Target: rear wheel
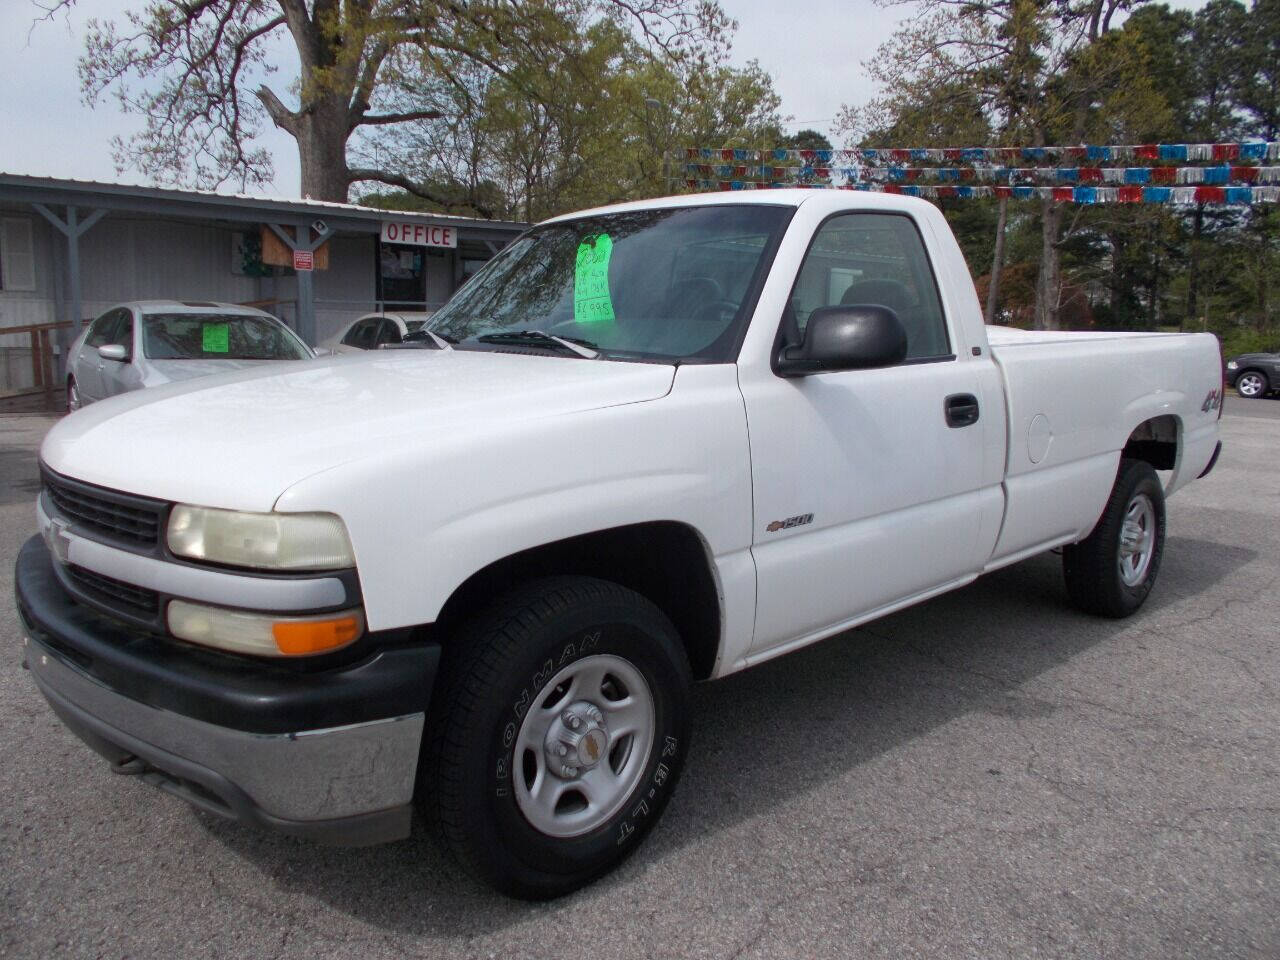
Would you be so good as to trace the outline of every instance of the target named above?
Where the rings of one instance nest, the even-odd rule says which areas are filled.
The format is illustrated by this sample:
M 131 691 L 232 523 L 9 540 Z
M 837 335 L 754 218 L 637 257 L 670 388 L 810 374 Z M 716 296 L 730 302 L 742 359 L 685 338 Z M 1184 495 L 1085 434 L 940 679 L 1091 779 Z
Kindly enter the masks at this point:
M 1166 526 L 1163 488 L 1154 469 L 1146 461 L 1122 459 L 1116 481 L 1101 518 L 1087 538 L 1063 550 L 1063 567 L 1068 593 L 1075 605 L 1086 612 L 1116 618 L 1128 617 L 1143 604 L 1156 579 L 1162 555 Z
M 660 815 L 678 778 L 686 748 L 690 668 L 675 628 L 655 606 L 637 593 L 607 581 L 563 576 L 535 582 L 503 598 L 449 644 L 443 688 L 435 700 L 431 746 L 423 768 L 423 787 L 448 849 L 476 876 L 506 893 L 530 899 L 550 898 L 572 891 L 613 867 L 633 850 Z
M 1268 392 L 1269 383 L 1265 374 L 1259 371 L 1250 370 L 1239 375 L 1236 382 L 1237 393 L 1243 398 L 1250 399 L 1260 398 Z

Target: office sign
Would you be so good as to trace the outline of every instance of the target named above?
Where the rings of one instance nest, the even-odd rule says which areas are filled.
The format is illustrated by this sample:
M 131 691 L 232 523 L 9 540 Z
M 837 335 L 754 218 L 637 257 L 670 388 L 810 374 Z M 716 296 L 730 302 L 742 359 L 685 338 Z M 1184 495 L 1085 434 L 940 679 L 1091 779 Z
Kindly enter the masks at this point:
M 430 247 L 457 248 L 457 236 L 455 227 L 394 220 L 386 220 L 381 222 L 381 239 L 383 243 L 417 245 Z

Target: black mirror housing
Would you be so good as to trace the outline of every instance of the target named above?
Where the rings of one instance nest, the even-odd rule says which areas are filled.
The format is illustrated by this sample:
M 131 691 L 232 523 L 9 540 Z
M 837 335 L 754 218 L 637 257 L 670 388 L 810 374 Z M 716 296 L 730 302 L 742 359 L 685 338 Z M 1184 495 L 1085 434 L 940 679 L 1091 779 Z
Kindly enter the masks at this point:
M 810 374 L 896 365 L 906 357 L 908 346 L 906 331 L 894 310 L 878 305 L 841 305 L 815 309 L 809 317 L 803 342 L 798 346 L 786 347 L 781 350 L 775 365 L 777 374 L 786 377 L 806 376 Z

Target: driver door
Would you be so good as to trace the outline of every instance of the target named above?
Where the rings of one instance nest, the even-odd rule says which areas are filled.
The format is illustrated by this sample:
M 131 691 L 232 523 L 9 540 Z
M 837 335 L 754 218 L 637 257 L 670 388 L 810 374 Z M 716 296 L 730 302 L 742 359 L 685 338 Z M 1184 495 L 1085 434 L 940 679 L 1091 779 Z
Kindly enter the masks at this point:
M 813 309 L 869 303 L 891 308 L 903 323 L 908 335 L 908 357 L 898 366 L 784 378 L 765 370 L 740 379 L 749 421 L 755 524 L 752 549 L 757 569 L 757 621 L 752 653 L 831 633 L 863 617 L 974 574 L 985 523 L 998 522 L 999 476 L 984 454 L 985 411 L 977 407 L 986 379 L 996 375 L 990 358 L 957 357 L 932 266 L 921 233 L 911 217 L 896 213 L 844 213 L 830 217 L 818 229 L 803 260 L 781 323 L 780 341 L 797 344 Z M 973 402 L 974 421 L 955 416 L 959 397 Z

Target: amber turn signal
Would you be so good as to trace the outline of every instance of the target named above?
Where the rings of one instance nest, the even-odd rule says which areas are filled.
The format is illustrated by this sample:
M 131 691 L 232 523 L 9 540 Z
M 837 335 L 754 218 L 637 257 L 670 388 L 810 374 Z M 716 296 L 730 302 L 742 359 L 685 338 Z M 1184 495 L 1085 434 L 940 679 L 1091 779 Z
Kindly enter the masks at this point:
M 360 617 L 348 615 L 336 619 L 326 620 L 284 621 L 273 624 L 272 632 L 277 646 L 282 654 L 290 656 L 310 655 L 336 649 L 347 645 L 359 637 L 362 627 Z

